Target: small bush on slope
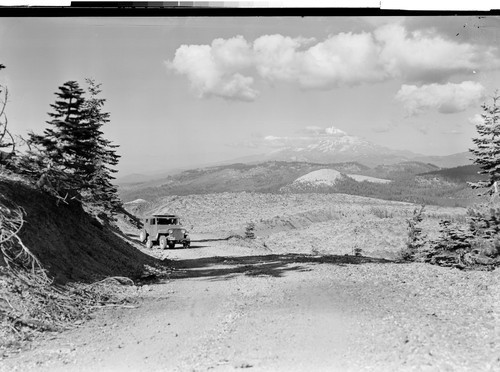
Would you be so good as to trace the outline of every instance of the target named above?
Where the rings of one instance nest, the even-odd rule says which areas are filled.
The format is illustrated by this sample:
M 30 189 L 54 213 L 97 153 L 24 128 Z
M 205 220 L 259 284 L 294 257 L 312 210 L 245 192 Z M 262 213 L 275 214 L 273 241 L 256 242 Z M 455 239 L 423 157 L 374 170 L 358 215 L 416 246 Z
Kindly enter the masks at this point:
M 248 222 L 245 229 L 245 238 L 250 239 L 255 239 L 255 223 L 251 222 Z
M 422 250 L 424 249 L 426 236 L 423 233 L 420 224 L 423 220 L 423 214 L 425 207 L 423 204 L 420 209 L 416 208 L 413 212 L 413 216 L 407 220 L 408 226 L 408 237 L 406 247 L 402 250 L 401 255 L 404 260 L 416 260 L 418 255 L 421 254 Z
M 415 210 L 414 215 L 408 222 L 409 226 L 407 247 L 402 252 L 402 258 L 406 260 L 421 261 L 442 266 L 450 266 L 459 268 L 490 269 L 500 265 L 500 208 L 492 208 L 482 211 L 470 207 L 467 214 L 468 223 L 454 223 L 446 219 L 440 220 L 440 236 L 434 241 L 426 241 L 421 229 L 418 225 L 422 220 L 423 206 L 420 211 Z

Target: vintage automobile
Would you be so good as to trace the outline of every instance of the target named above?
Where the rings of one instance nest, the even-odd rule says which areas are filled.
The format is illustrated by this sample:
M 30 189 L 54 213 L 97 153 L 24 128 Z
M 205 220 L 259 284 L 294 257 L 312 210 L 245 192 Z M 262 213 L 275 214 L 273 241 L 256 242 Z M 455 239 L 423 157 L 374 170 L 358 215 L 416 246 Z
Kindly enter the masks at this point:
M 188 231 L 181 224 L 179 216 L 174 215 L 153 215 L 146 217 L 143 221 L 143 228 L 140 233 L 140 240 L 145 244 L 147 248 L 152 248 L 154 244 L 158 244 L 161 249 L 170 248 L 174 248 L 176 244 L 182 244 L 184 248 L 190 247 L 190 239 Z

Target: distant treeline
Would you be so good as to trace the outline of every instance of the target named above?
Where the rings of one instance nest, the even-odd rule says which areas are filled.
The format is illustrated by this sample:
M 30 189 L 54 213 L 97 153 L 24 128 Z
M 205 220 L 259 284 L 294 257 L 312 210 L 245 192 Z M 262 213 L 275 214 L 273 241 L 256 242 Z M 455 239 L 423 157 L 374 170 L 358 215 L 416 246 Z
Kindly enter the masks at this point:
M 325 186 L 307 187 L 302 190 L 294 190 L 294 193 L 339 193 L 376 198 L 385 200 L 409 202 L 420 204 L 454 207 L 466 207 L 476 201 L 476 192 L 470 189 L 466 183 L 451 183 L 438 181 L 430 182 L 420 182 L 414 177 L 410 177 L 393 181 L 387 184 L 367 182 L 359 182 L 347 177 L 341 177 L 334 186 Z M 231 184 L 214 184 L 166 185 L 126 192 L 123 196 L 125 202 L 140 198 L 152 201 L 165 196 L 174 195 L 204 194 L 226 192 L 241 192 L 282 193 L 282 189 L 287 183 L 276 182 L 270 185 L 259 185 L 259 187 L 231 187 Z
M 417 178 L 411 178 L 399 179 L 387 184 L 374 183 L 370 182 L 358 182 L 349 178 L 341 178 L 334 187 L 335 192 L 361 196 L 371 197 L 385 200 L 409 202 L 418 204 L 435 205 L 453 207 L 465 207 L 471 204 L 475 198 L 475 193 L 464 183 L 448 183 L 436 182 L 422 183 L 417 181 Z

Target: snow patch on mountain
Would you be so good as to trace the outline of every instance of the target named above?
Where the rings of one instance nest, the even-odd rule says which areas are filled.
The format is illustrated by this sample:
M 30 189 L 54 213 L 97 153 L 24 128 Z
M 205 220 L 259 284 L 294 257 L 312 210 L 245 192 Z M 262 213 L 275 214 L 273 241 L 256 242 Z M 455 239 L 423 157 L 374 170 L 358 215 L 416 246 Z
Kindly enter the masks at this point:
M 354 174 L 346 174 L 333 169 L 321 169 L 309 173 L 298 178 L 290 184 L 282 188 L 281 191 L 286 192 L 313 192 L 325 187 L 329 188 L 335 186 L 339 180 L 347 178 L 353 179 L 357 182 L 369 182 L 386 184 L 390 182 L 390 180 L 366 176 Z
M 335 185 L 337 180 L 343 177 L 342 173 L 333 169 L 322 169 L 320 170 L 314 171 L 302 176 L 295 180 L 292 184 L 297 184 L 312 183 L 316 185 L 320 185 L 331 186 Z
M 334 163 L 352 161 L 357 161 L 369 166 L 374 166 L 380 164 L 390 164 L 405 161 L 417 155 L 407 151 L 402 151 L 390 149 L 356 136 L 351 135 L 335 127 L 327 128 L 312 128 L 315 130 L 309 130 L 306 136 L 286 137 L 267 136 L 265 140 L 277 147 L 267 154 L 267 160 L 295 161 L 301 161 L 323 163 Z

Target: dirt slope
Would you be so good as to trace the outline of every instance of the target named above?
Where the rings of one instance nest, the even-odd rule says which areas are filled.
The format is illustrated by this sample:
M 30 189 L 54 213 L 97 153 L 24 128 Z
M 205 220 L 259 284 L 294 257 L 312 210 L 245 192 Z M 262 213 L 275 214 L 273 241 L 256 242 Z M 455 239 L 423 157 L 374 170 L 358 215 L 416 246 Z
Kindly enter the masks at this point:
M 82 207 L 77 203 L 73 202 L 68 205 L 61 203 L 57 205 L 55 199 L 20 180 L 14 180 L 1 177 L 0 182 L 0 202 L 9 208 L 21 207 L 25 213 L 25 223 L 19 234 L 24 243 L 42 263 L 43 267 L 47 269 L 50 276 L 55 278 L 57 282 L 76 281 L 91 281 L 107 276 L 121 275 L 134 277 L 141 273 L 145 264 L 153 265 L 158 261 L 141 252 L 128 243 L 108 226 L 104 226 L 98 221 L 83 211 Z

